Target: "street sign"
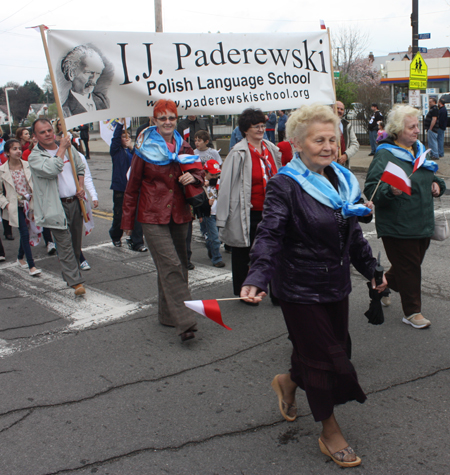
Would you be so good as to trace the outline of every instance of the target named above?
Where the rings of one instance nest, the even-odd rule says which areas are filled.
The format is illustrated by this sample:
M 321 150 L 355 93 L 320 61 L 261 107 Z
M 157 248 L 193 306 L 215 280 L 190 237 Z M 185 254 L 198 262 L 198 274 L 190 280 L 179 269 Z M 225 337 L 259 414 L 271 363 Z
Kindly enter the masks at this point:
M 409 92 L 409 105 L 413 107 L 420 108 L 421 105 L 420 90 L 411 90 L 411 89 L 407 92 Z
M 427 72 L 428 68 L 426 63 L 420 53 L 417 53 L 411 62 L 410 68 L 409 85 L 409 89 L 413 89 L 426 90 L 427 86 Z
M 431 37 L 431 33 L 425 33 L 423 34 L 418 34 L 418 39 L 421 40 L 430 39 Z
M 423 47 L 419 47 L 418 50 L 420 53 L 427 53 L 427 48 Z
M 335 79 L 339 79 L 340 75 L 340 71 L 334 71 L 334 77 Z

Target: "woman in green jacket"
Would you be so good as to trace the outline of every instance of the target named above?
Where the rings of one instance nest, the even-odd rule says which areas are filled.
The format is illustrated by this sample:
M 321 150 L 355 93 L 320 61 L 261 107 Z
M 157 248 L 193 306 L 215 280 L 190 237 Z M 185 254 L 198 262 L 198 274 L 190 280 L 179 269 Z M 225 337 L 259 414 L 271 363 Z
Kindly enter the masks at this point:
M 427 160 L 413 173 L 414 164 L 426 149 L 418 139 L 419 132 L 418 121 L 419 111 L 407 105 L 398 105 L 389 113 L 386 129 L 388 138 L 380 142 L 366 178 L 364 193 L 370 200 L 389 161 L 402 168 L 411 180 L 411 196 L 382 181 L 373 198 L 375 209 L 377 235 L 382 238 L 384 247 L 391 266 L 386 275 L 389 288 L 400 293 L 404 315 L 403 322 L 419 329 L 429 327 L 431 322 L 422 315 L 421 302 L 421 265 L 434 231 L 434 209 L 433 198 L 441 196 L 445 190 L 445 182 L 434 174 L 438 168 L 437 163 Z

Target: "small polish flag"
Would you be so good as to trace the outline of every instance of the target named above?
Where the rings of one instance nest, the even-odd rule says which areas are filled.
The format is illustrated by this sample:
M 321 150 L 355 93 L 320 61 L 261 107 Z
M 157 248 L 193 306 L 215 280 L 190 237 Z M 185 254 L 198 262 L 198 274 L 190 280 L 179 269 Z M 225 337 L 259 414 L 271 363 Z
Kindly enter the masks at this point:
M 185 154 L 181 154 L 178 156 L 180 160 L 180 167 L 183 172 L 193 169 L 198 169 L 203 170 L 203 164 L 199 156 L 197 158 L 194 162 L 188 163 L 182 163 L 184 157 L 192 157 L 192 155 Z
M 320 28 L 324 30 L 326 29 L 325 23 L 324 20 L 320 20 Z
M 426 156 L 431 150 L 432 149 L 427 149 L 426 151 L 422 153 L 418 159 L 416 159 L 413 170 L 413 173 L 415 173 L 417 169 L 421 167 L 425 161 L 426 160 Z
M 185 128 L 187 129 L 184 129 L 183 133 L 183 137 L 186 142 L 189 138 L 190 134 L 190 128 Z
M 40 32 L 40 28 L 39 26 L 36 26 L 32 27 L 24 27 L 27 29 L 33 29 L 38 32 Z M 42 25 L 44 30 L 48 30 L 50 28 L 46 27 L 48 26 Z
M 220 308 L 218 303 L 215 299 L 213 300 L 200 300 L 184 301 L 185 306 L 198 313 L 212 320 L 227 329 L 232 330 L 231 328 L 224 324 L 222 318 Z
M 382 181 L 404 192 L 409 195 L 411 195 L 411 181 L 403 169 L 397 165 L 389 161 L 381 177 L 381 181 Z

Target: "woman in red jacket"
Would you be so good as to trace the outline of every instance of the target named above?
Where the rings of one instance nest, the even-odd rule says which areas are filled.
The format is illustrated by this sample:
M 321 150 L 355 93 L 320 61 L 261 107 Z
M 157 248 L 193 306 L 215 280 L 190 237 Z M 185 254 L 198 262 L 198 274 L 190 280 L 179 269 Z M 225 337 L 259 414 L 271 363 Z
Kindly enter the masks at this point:
M 193 312 L 185 307 L 184 300 L 191 300 L 188 281 L 186 238 L 191 215 L 190 208 L 185 199 L 184 186 L 191 184 L 202 188 L 204 181 L 204 170 L 198 169 L 183 173 L 179 165 L 193 163 L 196 159 L 190 146 L 175 129 L 178 116 L 175 103 L 170 100 L 158 100 L 153 111 L 156 125 L 144 129 L 137 139 L 135 153 L 132 160 L 130 176 L 123 202 L 122 227 L 129 236 L 134 226 L 135 215 L 142 224 L 145 237 L 158 273 L 159 308 L 158 313 L 159 321 L 164 325 L 175 327 L 182 341 L 190 340 L 195 337 L 196 321 Z

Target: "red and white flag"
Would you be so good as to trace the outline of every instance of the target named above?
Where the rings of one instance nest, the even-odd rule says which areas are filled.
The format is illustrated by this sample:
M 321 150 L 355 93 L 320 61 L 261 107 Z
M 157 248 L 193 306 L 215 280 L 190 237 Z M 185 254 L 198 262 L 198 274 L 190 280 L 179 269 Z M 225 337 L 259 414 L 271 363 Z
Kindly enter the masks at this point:
M 325 23 L 324 20 L 320 20 L 320 28 L 324 30 L 326 29 Z
M 409 195 L 411 195 L 411 181 L 404 170 L 401 167 L 389 161 L 381 177 L 381 181 L 382 181 L 396 188 Z
M 185 306 L 198 313 L 208 318 L 229 330 L 233 330 L 231 328 L 224 324 L 222 318 L 220 308 L 217 300 L 194 300 L 190 301 L 184 301 Z
M 180 160 L 180 167 L 183 172 L 185 172 L 192 169 L 196 169 L 203 170 L 203 164 L 199 156 L 195 156 L 198 158 L 196 160 L 190 163 L 183 163 L 183 159 L 191 157 L 194 157 L 191 155 L 185 154 L 181 154 L 178 156 Z
M 415 173 L 417 169 L 421 167 L 425 161 L 426 160 L 426 156 L 431 150 L 432 149 L 427 149 L 426 151 L 422 153 L 418 159 L 416 159 L 413 170 L 413 173 Z
M 40 31 L 40 27 L 38 26 L 35 26 L 31 27 L 25 27 L 25 29 L 33 29 L 39 33 Z M 48 30 L 50 28 L 46 27 L 48 26 L 42 25 L 44 30 Z
M 184 129 L 183 133 L 183 137 L 185 141 L 188 141 L 190 134 L 190 128 L 185 128 L 187 129 Z

